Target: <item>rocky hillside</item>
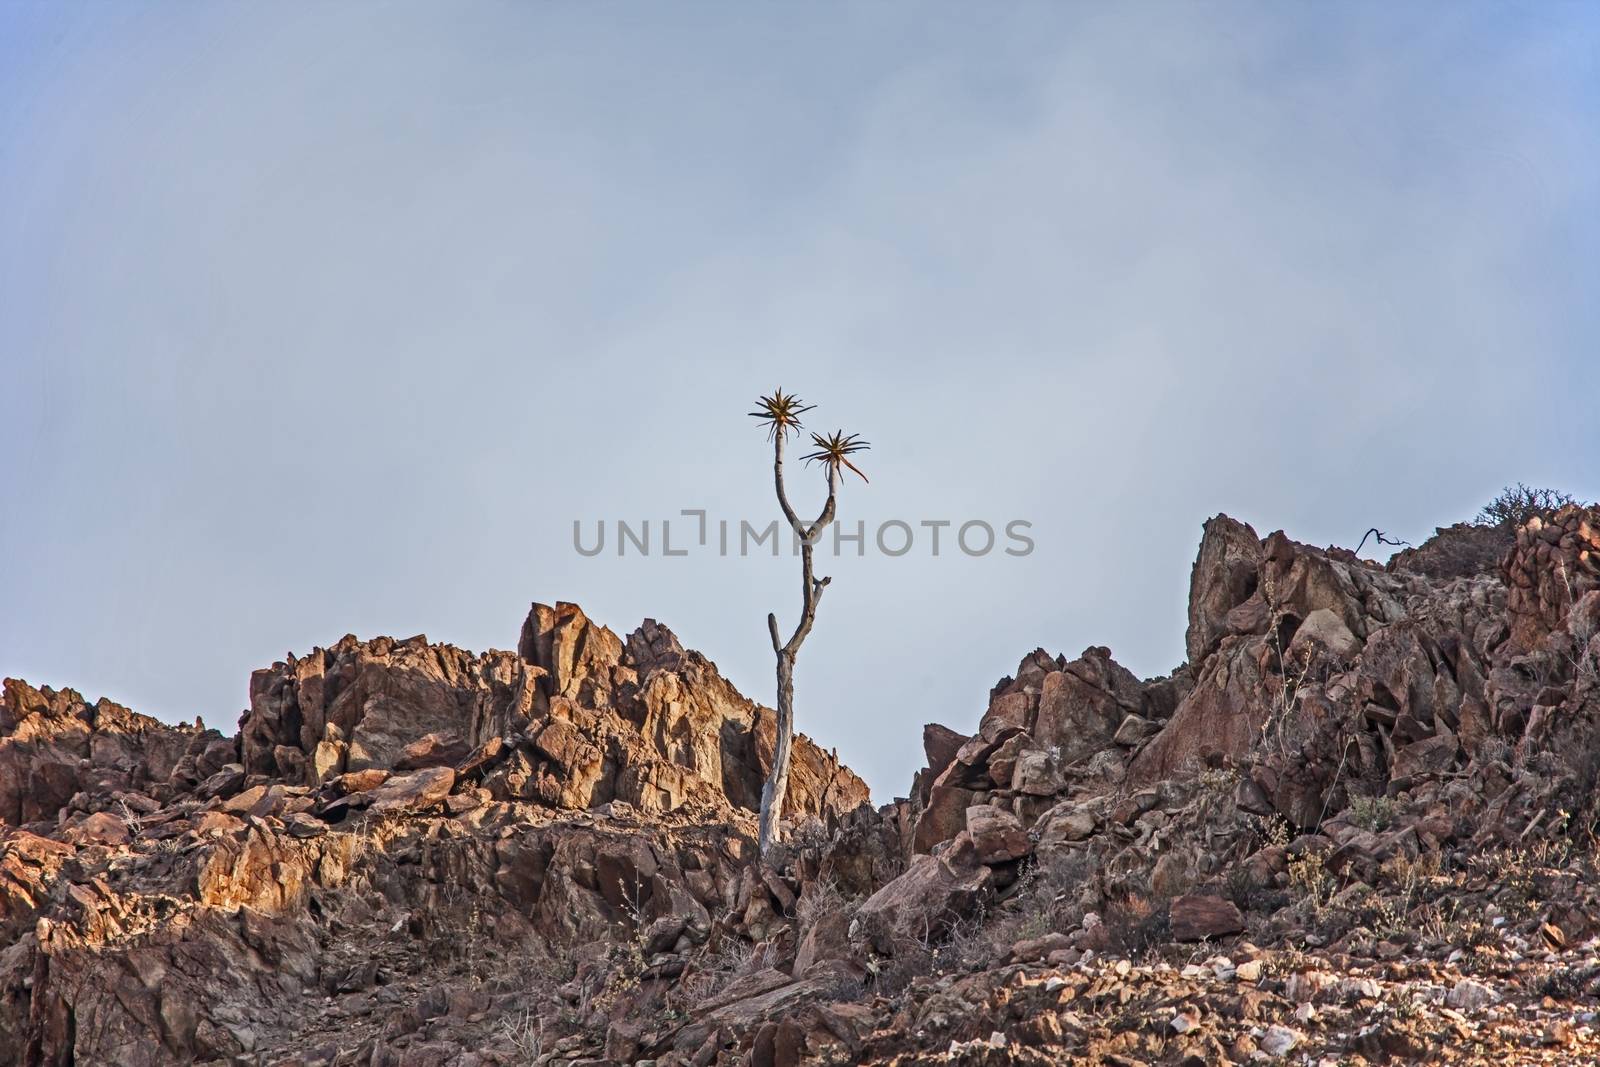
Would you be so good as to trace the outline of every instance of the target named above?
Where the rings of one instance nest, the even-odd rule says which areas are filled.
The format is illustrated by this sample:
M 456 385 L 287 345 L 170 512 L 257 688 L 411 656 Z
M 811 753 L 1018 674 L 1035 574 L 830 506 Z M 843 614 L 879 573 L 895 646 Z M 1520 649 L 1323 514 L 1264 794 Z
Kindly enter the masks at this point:
M 571 605 L 533 606 L 514 653 L 355 637 L 256 672 L 238 734 L 165 725 L 112 704 L 7 680 L 0 718 L 0 1058 L 26 1065 L 229 1063 L 300 1065 L 682 1064 L 1593 1062 L 1600 1058 L 1595 783 L 1600 754 L 1600 511 L 1569 506 L 1515 530 L 1455 526 L 1383 567 L 1216 516 L 1206 524 L 1189 591 L 1188 661 L 1167 678 L 1138 680 L 1101 647 L 1071 659 L 1037 649 L 994 688 L 975 723 L 924 728 L 925 765 L 904 797 L 874 810 L 860 779 L 805 739 L 796 748 L 788 841 L 768 865 L 755 856 L 753 810 L 773 749 L 773 719 L 654 621 L 622 640 Z

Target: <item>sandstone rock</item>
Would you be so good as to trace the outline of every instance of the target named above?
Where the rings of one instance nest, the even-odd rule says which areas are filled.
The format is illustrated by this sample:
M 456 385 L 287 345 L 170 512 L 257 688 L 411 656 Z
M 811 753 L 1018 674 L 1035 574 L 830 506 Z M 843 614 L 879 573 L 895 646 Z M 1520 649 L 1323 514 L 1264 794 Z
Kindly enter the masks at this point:
M 1183 771 L 1192 772 L 1212 760 L 1241 759 L 1250 753 L 1275 709 L 1261 669 L 1269 654 L 1269 644 L 1260 637 L 1227 637 L 1201 667 L 1195 684 L 1164 728 L 1134 759 L 1128 770 L 1130 781 L 1141 784 L 1157 781 Z
M 1304 1035 L 1290 1028 L 1275 1025 L 1268 1028 L 1260 1043 L 1260 1050 L 1270 1057 L 1285 1057 L 1304 1040 Z
M 1242 932 L 1244 928 L 1243 916 L 1232 902 L 1219 897 L 1192 894 L 1179 897 L 1173 901 L 1170 908 L 1171 934 L 1174 940 L 1188 942 L 1226 937 Z
M 1600 587 L 1600 509 L 1568 505 L 1547 519 L 1535 517 L 1515 532 L 1515 543 L 1502 561 L 1501 572 L 1507 591 L 1507 612 L 1511 641 L 1516 648 L 1526 651 L 1536 648 L 1546 635 L 1560 627 L 1568 611 L 1588 592 Z
M 0 826 L 55 821 L 62 809 L 81 793 L 89 809 L 110 808 L 114 792 L 148 792 L 166 784 L 187 757 L 191 770 L 199 753 L 219 736 L 213 731 L 169 726 L 103 699 L 91 706 L 74 690 L 35 689 L 22 680 L 6 678 L 0 686 Z
M 1014 815 L 1001 809 L 986 805 L 969 807 L 966 811 L 966 829 L 973 841 L 978 862 L 985 864 L 1007 863 L 1028 855 L 1032 849 L 1028 836 Z
M 1014 735 L 1000 744 L 987 759 L 987 773 L 990 781 L 1003 789 L 1013 783 L 1016 763 L 1024 753 L 1040 748 L 1029 733 L 1023 732 Z
M 841 909 L 824 913 L 805 934 L 798 947 L 794 964 L 794 975 L 798 978 L 810 977 L 819 965 L 832 961 L 849 960 L 852 953 L 848 934 L 849 918 Z
M 1477 1013 L 1499 1000 L 1499 995 L 1490 987 L 1469 977 L 1455 983 L 1445 998 L 1446 1004 L 1451 1008 L 1468 1013 Z
M 455 772 L 449 767 L 431 767 L 408 774 L 391 777 L 368 794 L 370 802 L 368 810 L 375 815 L 395 814 L 423 810 L 438 804 L 448 795 L 455 782 Z
M 1292 541 L 1281 531 L 1276 531 L 1265 540 L 1259 578 L 1261 591 L 1275 618 L 1309 619 L 1318 610 L 1327 610 L 1357 638 L 1365 637 L 1364 600 L 1353 563 L 1348 557 L 1336 560 L 1327 553 Z
M 956 867 L 942 858 L 920 854 L 914 858 L 905 872 L 872 895 L 858 910 L 850 931 L 851 940 L 872 945 L 877 951 L 890 955 L 906 949 L 908 943 L 939 934 L 948 929 L 951 923 L 970 913 L 977 904 L 989 895 L 993 876 L 989 868 L 984 866 Z
M 458 764 L 469 755 L 469 747 L 464 740 L 452 734 L 432 732 L 404 746 L 393 768 L 398 772 L 436 766 Z
M 360 641 L 351 637 L 254 674 L 251 709 L 240 723 L 246 770 L 316 784 L 348 771 L 473 764 L 496 796 L 567 808 L 597 807 L 616 799 L 653 812 L 724 799 L 754 811 L 775 744 L 774 714 L 741 696 L 703 655 L 684 649 L 672 632 L 648 619 L 626 642 L 589 620 L 575 604 L 534 605 L 524 626 L 518 653 L 492 652 L 476 655 L 419 638 Z M 786 810 L 797 818 L 820 815 L 835 819 L 867 801 L 866 785 L 803 735 L 796 739 Z M 490 746 L 515 735 L 535 738 L 533 751 L 489 752 Z
M 1187 651 L 1189 664 L 1196 665 L 1206 658 L 1226 632 L 1225 623 L 1228 612 L 1248 599 L 1258 585 L 1258 570 L 1263 558 L 1260 540 L 1249 526 L 1219 513 L 1204 524 L 1201 546 L 1191 573 L 1188 615 Z
M 975 792 L 948 783 L 945 779 L 953 768 L 947 769 L 930 792 L 926 807 L 918 815 L 912 840 L 913 850 L 919 853 L 929 852 L 937 845 L 952 838 L 965 827 L 965 813 L 975 797 Z
M 1052 752 L 1044 750 L 1030 750 L 1020 754 L 1016 760 L 1010 785 L 1014 792 L 1030 796 L 1046 797 L 1055 795 L 1065 789 L 1066 781 L 1057 757 Z
M 1325 607 L 1312 610 L 1296 630 L 1288 650 L 1291 661 L 1301 658 L 1309 644 L 1318 645 L 1339 659 L 1347 661 L 1354 659 L 1362 650 L 1362 643 L 1350 630 L 1346 623 L 1333 611 Z
M 127 844 L 131 838 L 127 824 L 124 820 L 107 812 L 96 812 L 86 817 L 72 832 L 73 839 L 80 843 L 109 845 L 116 846 Z
M 1095 832 L 1099 821 L 1092 812 L 1069 802 L 1054 807 L 1040 819 L 1037 827 L 1041 846 L 1085 840 Z
M 1048 959 L 1053 953 L 1065 951 L 1072 949 L 1071 940 L 1065 933 L 1053 932 L 1038 937 L 1020 940 L 1014 943 L 1010 951 L 1010 959 L 1015 962 L 1035 962 Z
M 1158 725 L 1138 715 L 1130 714 L 1123 719 L 1113 738 L 1116 744 L 1126 747 L 1134 747 L 1147 737 L 1159 731 Z
M 241 745 L 246 768 L 253 773 L 292 774 L 296 768 L 280 766 L 279 746 L 306 754 L 306 774 L 328 774 L 340 748 L 347 769 L 391 768 L 406 756 L 405 748 L 429 734 L 458 739 L 470 746 L 489 736 L 516 730 L 534 714 L 535 682 L 541 672 L 506 652 L 491 652 L 480 656 L 415 638 L 404 641 L 382 638 L 364 642 L 349 635 L 331 647 L 254 672 L 251 681 L 251 707 L 241 721 Z M 315 753 L 326 742 L 319 767 Z
M 947 768 L 961 747 L 970 739 L 939 724 L 928 724 L 923 727 L 923 743 L 928 770 L 935 778 Z
M 1156 862 L 1150 874 L 1151 893 L 1158 899 L 1168 899 L 1179 896 L 1190 888 L 1194 881 L 1190 857 L 1185 849 L 1165 852 Z
M 1062 764 L 1069 765 L 1092 755 L 1110 743 L 1125 718 L 1144 709 L 1143 697 L 1138 679 L 1112 659 L 1108 648 L 1091 647 L 1079 658 L 1042 678 L 1037 715 L 1031 731 L 1041 746 L 1050 748 Z

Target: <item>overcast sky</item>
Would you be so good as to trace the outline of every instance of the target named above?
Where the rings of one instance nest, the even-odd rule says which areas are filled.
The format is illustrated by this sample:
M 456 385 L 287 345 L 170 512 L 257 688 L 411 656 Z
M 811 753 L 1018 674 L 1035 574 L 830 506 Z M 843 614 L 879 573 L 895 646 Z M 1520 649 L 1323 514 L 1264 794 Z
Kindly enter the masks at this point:
M 529 601 L 575 600 L 619 633 L 658 617 L 757 699 L 773 699 L 767 611 L 792 626 L 799 598 L 793 558 L 720 558 L 710 545 L 683 558 L 577 554 L 572 522 L 653 522 L 692 508 L 761 525 L 774 516 L 767 443 L 745 411 L 776 384 L 815 402 L 814 425 L 860 432 L 873 444 L 841 500 L 846 521 L 1031 521 L 1031 555 L 932 556 L 924 527 L 907 555 L 821 560 L 833 580 L 798 665 L 798 724 L 867 777 L 880 803 L 907 789 L 928 720 L 972 731 L 991 685 L 1035 645 L 1072 656 L 1097 643 L 1144 677 L 1182 661 L 1186 582 L 1204 518 L 1220 510 L 1308 542 L 1354 545 L 1368 525 L 1417 542 L 1518 479 L 1599 497 L 1600 18 L 1594 5 L 1341 4 L 25 4 L 4 0 L 0 24 L 0 672 L 232 730 L 253 669 L 345 635 L 416 634 L 477 649 L 513 647 Z M 815 509 L 822 477 L 799 468 L 792 492 Z

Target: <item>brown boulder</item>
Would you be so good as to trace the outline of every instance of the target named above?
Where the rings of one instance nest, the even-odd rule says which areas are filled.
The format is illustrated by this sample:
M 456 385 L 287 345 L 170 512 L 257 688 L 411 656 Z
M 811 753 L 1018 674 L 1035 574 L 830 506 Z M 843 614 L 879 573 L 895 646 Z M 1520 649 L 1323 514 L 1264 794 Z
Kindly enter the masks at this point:
M 1223 758 L 1240 760 L 1250 752 L 1273 713 L 1271 692 L 1266 687 L 1262 666 L 1270 658 L 1270 645 L 1261 637 L 1227 637 L 1200 670 L 1194 687 L 1179 705 L 1171 720 L 1129 764 L 1128 777 L 1133 784 L 1148 784 Z
M 1105 647 L 1090 647 L 1076 660 L 1045 676 L 1042 682 L 1037 715 L 1031 732 L 1038 742 L 1057 751 L 1061 762 L 1067 765 L 1080 761 L 1109 746 L 1124 718 L 1142 711 L 1143 701 L 1140 684 L 1135 676 L 1115 662 Z
M 927 853 L 940 843 L 951 839 L 965 827 L 965 814 L 975 795 L 974 791 L 943 781 L 957 767 L 953 764 L 932 788 L 926 805 L 917 817 L 912 839 L 913 852 Z
M 453 734 L 431 732 L 405 746 L 393 767 L 394 771 L 405 771 L 434 766 L 459 764 L 468 756 L 471 750 L 466 742 Z
M 1027 834 L 1015 816 L 1008 811 L 988 805 L 968 807 L 965 814 L 966 828 L 972 839 L 978 862 L 990 865 L 1009 862 L 1025 857 L 1033 850 Z
M 393 776 L 367 794 L 370 812 L 375 815 L 395 814 L 424 810 L 440 803 L 450 793 L 456 778 L 454 770 L 448 767 L 430 767 L 409 774 Z
M 946 769 L 969 738 L 939 724 L 926 724 L 923 728 L 923 745 L 925 753 L 927 771 L 935 778 Z
M 861 905 L 850 927 L 851 941 L 869 944 L 878 951 L 890 955 L 909 944 L 941 935 L 956 921 L 969 914 L 990 893 L 993 875 L 987 866 L 953 864 L 943 857 L 923 855 L 915 856 L 906 871 L 873 894 Z
M 1171 935 L 1175 941 L 1189 942 L 1213 939 L 1234 935 L 1244 931 L 1244 917 L 1232 902 L 1219 897 L 1190 894 L 1173 899 L 1170 908 Z

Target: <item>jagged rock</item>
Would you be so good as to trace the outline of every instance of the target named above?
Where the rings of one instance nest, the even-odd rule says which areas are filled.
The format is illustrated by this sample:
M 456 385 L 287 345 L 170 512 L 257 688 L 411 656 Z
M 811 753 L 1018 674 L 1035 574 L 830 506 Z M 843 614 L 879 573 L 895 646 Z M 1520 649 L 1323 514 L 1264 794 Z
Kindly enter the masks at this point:
M 1319 608 L 1310 612 L 1295 632 L 1288 649 L 1288 655 L 1291 663 L 1310 658 L 1311 652 L 1304 647 L 1309 643 L 1314 643 L 1344 662 L 1352 660 L 1362 651 L 1363 645 L 1336 613 L 1326 608 Z
M 848 961 L 852 954 L 848 933 L 849 927 L 849 918 L 843 911 L 830 911 L 821 916 L 815 924 L 806 932 L 797 949 L 793 972 L 795 976 L 801 978 L 808 977 L 819 965 L 834 961 Z
M 498 796 L 567 808 L 592 808 L 616 799 L 652 811 L 725 800 L 754 811 L 776 739 L 772 712 L 743 698 L 702 655 L 685 650 L 670 631 L 649 619 L 625 642 L 590 621 L 575 604 L 534 605 L 524 625 L 518 653 L 490 652 L 478 656 L 416 637 L 404 641 L 343 639 L 333 647 L 259 671 L 252 678 L 252 705 L 240 724 L 246 770 L 316 784 L 348 771 L 459 764 L 507 736 L 533 737 L 532 751 L 511 754 L 502 774 L 477 761 Z M 786 809 L 796 817 L 823 814 L 835 818 L 867 801 L 865 784 L 802 735 L 796 742 Z
M 535 603 L 522 626 L 517 655 L 525 662 L 537 665 L 542 669 L 541 688 L 549 695 L 567 697 L 587 707 L 608 704 L 614 690 L 631 679 L 617 671 L 621 664 L 622 642 L 607 627 L 592 625 L 578 604 L 558 603 L 554 608 Z
M 1010 958 L 1016 962 L 1034 962 L 1047 959 L 1052 953 L 1072 948 L 1071 939 L 1066 935 L 1056 931 L 1036 938 L 1028 938 L 1015 942 L 1010 949 Z
M 470 749 L 466 742 L 453 734 L 429 733 L 405 746 L 393 766 L 394 771 L 405 771 L 437 766 L 452 766 L 461 762 L 469 755 Z M 326 780 L 326 773 L 318 773 L 314 780 Z M 317 747 L 320 751 L 328 743 L 320 742 Z
M 1272 653 L 1264 638 L 1228 636 L 1198 671 L 1196 683 L 1162 731 L 1136 756 L 1129 768 L 1129 780 L 1139 784 L 1157 781 L 1186 769 L 1193 771 L 1209 763 L 1241 759 L 1251 752 L 1274 712 L 1274 695 L 1262 670 Z
M 890 955 L 912 943 L 937 936 L 970 912 L 990 894 L 994 875 L 988 867 L 976 863 L 962 864 L 939 856 L 921 855 L 914 857 L 906 871 L 868 898 L 857 912 L 849 933 L 853 941 L 872 945 L 877 951 Z
M 74 690 L 35 689 L 22 680 L 6 678 L 0 688 L 0 823 L 16 826 L 53 821 L 82 794 L 78 809 L 90 812 L 111 806 L 114 792 L 161 790 L 189 757 L 186 769 L 192 769 L 198 754 L 220 737 L 214 732 L 186 726 L 170 726 L 103 699 L 91 706 Z M 193 782 L 180 776 L 181 784 Z
M 77 844 L 95 844 L 115 846 L 127 844 L 131 839 L 129 828 L 124 820 L 107 812 L 96 812 L 89 815 L 80 823 L 71 829 L 71 838 Z
M 475 655 L 447 646 L 430 645 L 422 636 L 399 642 L 385 637 L 363 642 L 349 635 L 331 647 L 254 672 L 250 682 L 251 708 L 241 720 L 241 748 L 248 772 L 289 777 L 297 767 L 280 764 L 279 746 L 299 753 L 317 780 L 325 780 L 337 771 L 392 767 L 406 757 L 406 747 L 433 733 L 447 744 L 479 745 L 486 737 L 520 731 L 534 713 L 534 685 L 541 671 L 505 651 Z M 342 763 L 329 764 L 331 753 L 342 752 Z
M 987 773 L 990 780 L 1000 787 L 1014 786 L 1016 764 L 1024 753 L 1038 750 L 1038 744 L 1029 733 L 1018 733 L 1001 743 L 987 759 Z
M 1600 588 L 1555 604 L 1550 576 L 1587 559 L 1578 512 L 1522 533 L 1506 559 L 1522 590 L 1437 545 L 1383 567 L 1218 518 L 1209 523 L 1190 589 L 1190 663 L 1164 678 L 1141 683 L 1097 647 L 1072 662 L 1037 649 L 995 687 L 971 737 L 936 725 L 923 730 L 927 764 L 906 797 L 873 811 L 859 780 L 805 738 L 796 743 L 790 835 L 766 864 L 755 857 L 752 813 L 775 740 L 771 712 L 741 697 L 709 661 L 650 620 L 623 641 L 570 604 L 530 610 L 517 652 L 466 653 L 424 639 L 345 641 L 257 673 L 239 737 L 156 723 L 109 704 L 7 682 L 0 720 L 0 1040 L 23 1065 L 263 1062 L 325 1067 L 509 1063 L 533 1049 L 563 1063 L 648 1060 L 666 1067 L 743 1062 L 1242 1062 L 1266 1056 L 1436 1059 L 1443 1039 L 1388 1005 L 1435 1003 L 1503 1063 L 1555 1033 L 1561 1057 L 1589 1062 L 1598 1047 L 1586 1028 L 1558 1027 L 1589 994 L 1596 893 L 1584 863 L 1561 864 L 1600 780 Z M 1167 943 L 1235 937 L 1224 957 L 1149 965 Z M 1426 946 L 1388 924 L 1418 911 L 1492 920 L 1458 928 L 1416 923 Z M 1516 1002 L 1480 1024 L 1494 997 Z
M 1007 863 L 1028 855 L 1032 849 L 1026 832 L 1012 813 L 987 805 L 969 807 L 966 812 L 966 830 L 971 837 L 976 851 L 978 862 L 985 864 Z
M 408 774 L 393 776 L 367 794 L 369 802 L 368 810 L 374 815 L 386 815 L 423 810 L 439 803 L 450 793 L 455 781 L 455 771 L 446 767 L 431 767 Z
M 1228 632 L 1227 619 L 1229 612 L 1246 601 L 1258 587 L 1258 571 L 1263 557 L 1260 539 L 1248 525 L 1220 514 L 1204 523 L 1201 545 L 1191 573 L 1188 615 L 1187 654 L 1189 664 L 1199 664 Z
M 1501 571 L 1507 590 L 1507 611 L 1511 643 L 1523 652 L 1535 649 L 1546 635 L 1560 627 L 1569 610 L 1586 593 L 1600 587 L 1600 507 L 1587 508 L 1569 504 L 1547 519 L 1535 516 L 1515 532 L 1515 543 L 1503 560 Z
M 1064 802 L 1042 816 L 1037 826 L 1041 847 L 1062 843 L 1077 842 L 1089 837 L 1097 830 L 1098 821 L 1093 813 L 1071 802 Z
M 1403 548 L 1390 559 L 1387 568 L 1391 573 L 1420 575 L 1436 579 L 1463 578 L 1495 573 L 1502 559 L 1515 543 L 1515 530 L 1508 525 L 1486 526 L 1473 523 L 1461 523 L 1436 529 L 1434 536 L 1420 546 Z
M 1134 747 L 1150 735 L 1159 731 L 1159 726 L 1149 720 L 1137 715 L 1129 714 L 1122 721 L 1113 738 L 1116 744 L 1126 747 Z
M 1262 1052 L 1271 1057 L 1285 1057 L 1304 1040 L 1304 1036 L 1296 1030 L 1282 1026 L 1271 1026 L 1261 1038 L 1260 1047 Z
M 1078 659 L 1046 675 L 1042 680 L 1037 713 L 1032 732 L 1039 743 L 1056 751 L 1064 764 L 1072 764 L 1093 755 L 1111 741 L 1124 718 L 1143 710 L 1143 701 L 1138 680 L 1113 660 L 1107 648 L 1091 647 Z
M 917 817 L 912 843 L 913 851 L 920 853 L 930 852 L 936 845 L 951 839 L 965 827 L 965 813 L 975 797 L 975 792 L 952 784 L 944 780 L 952 768 L 948 768 L 932 788 L 926 805 Z
M 1018 757 L 1012 778 L 1011 787 L 1015 793 L 1029 796 L 1044 797 L 1054 796 L 1065 788 L 1066 782 L 1057 756 L 1051 751 L 1032 750 L 1023 753 Z
M 1500 999 L 1498 995 L 1492 988 L 1472 979 L 1462 979 L 1453 986 L 1445 999 L 1448 1006 L 1457 1010 L 1470 1013 L 1480 1012 L 1486 1007 Z
M 926 724 L 923 728 L 923 744 L 929 773 L 935 778 L 946 769 L 969 738 L 939 724 Z

